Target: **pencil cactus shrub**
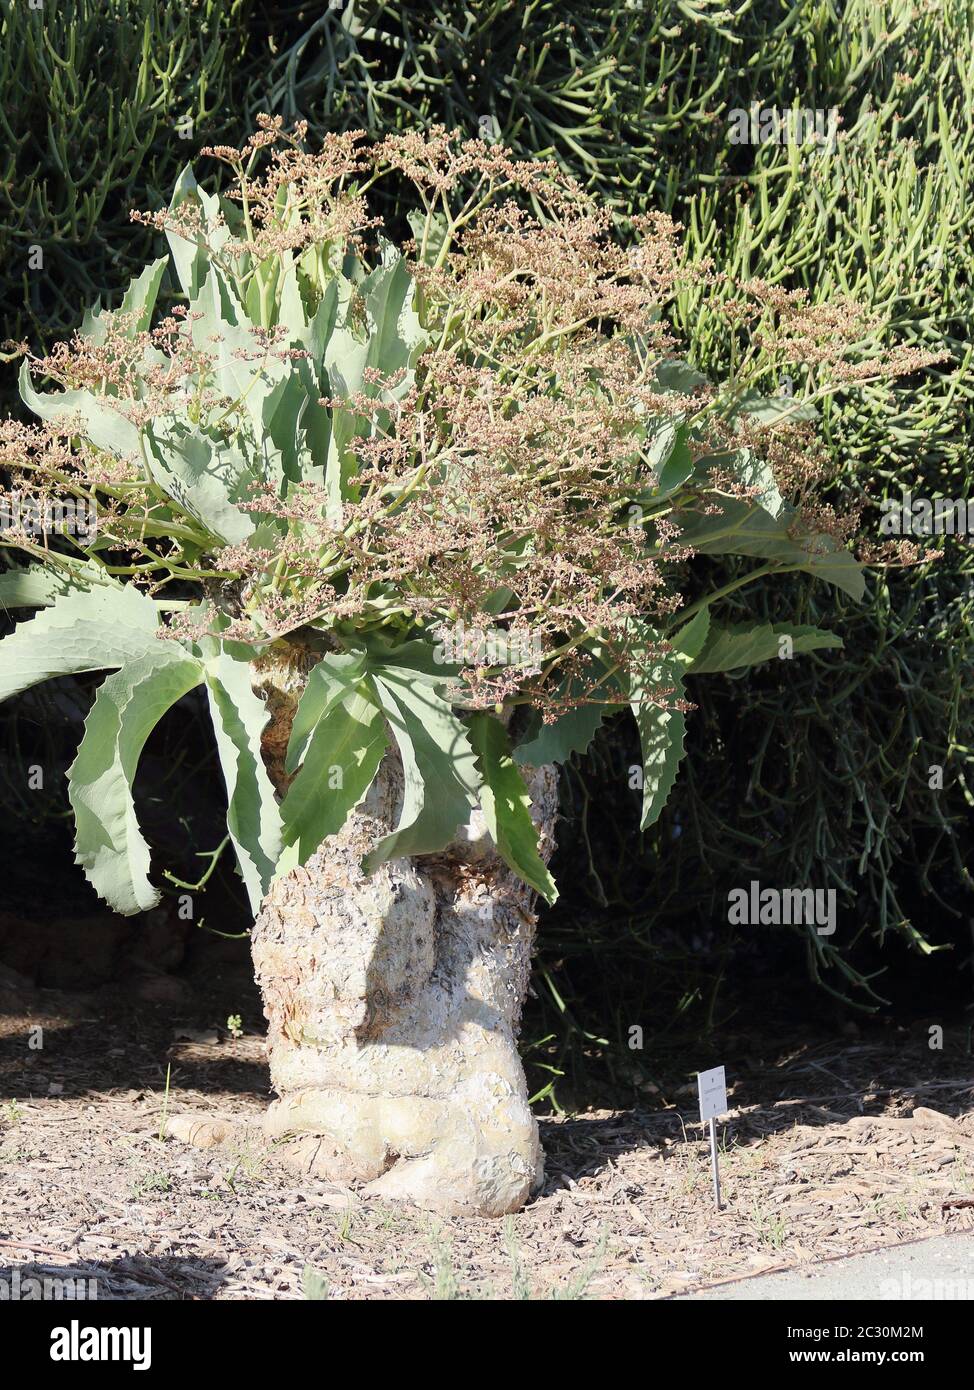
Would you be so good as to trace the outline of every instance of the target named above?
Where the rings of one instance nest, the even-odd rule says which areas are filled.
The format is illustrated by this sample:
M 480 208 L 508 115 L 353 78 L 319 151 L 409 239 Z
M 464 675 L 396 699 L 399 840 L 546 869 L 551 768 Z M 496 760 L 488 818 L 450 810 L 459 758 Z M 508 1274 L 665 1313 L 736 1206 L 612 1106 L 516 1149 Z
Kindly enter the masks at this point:
M 0 198 L 0 292 L 5 338 L 29 333 L 51 343 L 74 326 L 82 304 L 97 293 L 104 275 L 130 273 L 140 255 L 138 231 L 128 223 L 128 207 L 145 199 L 145 189 L 169 189 L 191 149 L 237 128 L 234 113 L 243 99 L 245 50 L 254 19 L 252 0 L 198 0 L 176 7 L 157 0 L 79 0 L 71 5 L 11 3 L 0 6 L 0 113 L 6 151 Z
M 759 558 L 754 577 L 796 572 L 859 596 L 863 582 L 843 520 L 813 505 L 814 455 L 800 402 L 758 399 L 745 373 L 712 389 L 675 356 L 660 310 L 684 279 L 675 227 L 663 216 L 638 217 L 619 240 L 608 215 L 552 166 L 435 129 L 369 143 L 356 133 L 328 137 L 315 154 L 268 117 L 243 149 L 216 148 L 235 179 L 226 199 L 207 193 L 186 169 L 167 210 L 142 217 L 168 237 L 169 252 L 135 278 L 117 311 L 89 310 L 74 340 L 20 366 L 20 392 L 41 423 L 0 426 L 8 522 L 0 540 L 17 560 L 0 578 L 0 601 L 24 616 L 0 647 L 0 699 L 62 674 L 105 670 L 68 777 L 78 864 L 113 909 L 135 915 L 159 900 L 132 792 L 141 751 L 152 728 L 191 690 L 205 692 L 226 790 L 228 833 L 254 914 L 253 955 L 267 1015 L 274 1100 L 265 1125 L 300 1169 L 447 1212 L 498 1214 L 518 1208 L 541 1180 L 542 1158 L 517 1049 L 518 1017 L 528 978 L 538 895 L 551 902 L 558 766 L 613 715 L 635 716 L 643 746 L 643 824 L 659 816 L 683 755 L 686 673 L 734 670 L 779 654 L 841 645 L 838 636 L 807 626 L 720 623 L 721 590 L 686 603 L 679 590 L 695 553 Z M 823 382 L 868 374 L 844 361 L 835 316 L 753 283 L 732 310 L 750 316 L 769 351 L 817 355 Z M 420 208 L 408 246 L 390 245 L 369 205 L 373 188 L 390 178 L 410 181 Z M 154 306 L 166 273 L 183 300 L 160 318 Z M 908 367 L 894 352 L 867 373 Z

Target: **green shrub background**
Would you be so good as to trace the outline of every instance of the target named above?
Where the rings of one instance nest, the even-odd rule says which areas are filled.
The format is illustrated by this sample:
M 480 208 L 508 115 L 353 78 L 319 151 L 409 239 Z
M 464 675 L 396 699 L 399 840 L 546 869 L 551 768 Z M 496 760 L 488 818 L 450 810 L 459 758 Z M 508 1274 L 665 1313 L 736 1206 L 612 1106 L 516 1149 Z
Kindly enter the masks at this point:
M 666 209 L 682 223 L 690 256 L 711 256 L 720 269 L 807 290 L 813 301 L 848 292 L 889 320 L 889 340 L 947 348 L 952 360 L 918 375 L 846 394 L 821 419 L 842 500 L 866 498 L 862 533 L 878 539 L 878 500 L 907 488 L 929 496 L 967 496 L 971 476 L 974 165 L 974 5 L 968 0 L 744 0 L 726 7 L 703 0 L 592 4 L 579 0 L 431 0 L 427 3 L 267 4 L 252 0 L 80 0 L 71 6 L 0 3 L 0 112 L 5 166 L 0 188 L 0 304 L 7 337 L 48 345 L 74 328 L 90 299 L 114 300 L 146 255 L 145 230 L 128 222 L 129 208 L 161 206 L 179 170 L 203 143 L 243 140 L 260 109 L 309 120 L 312 131 L 363 127 L 372 133 L 438 121 L 476 135 L 487 127 L 522 155 L 552 154 L 614 206 Z M 953 944 L 959 969 L 967 920 L 973 916 L 974 561 L 970 547 L 949 538 L 937 564 L 873 574 L 862 606 L 816 588 L 804 595 L 749 586 L 738 616 L 792 616 L 837 628 L 846 650 L 700 683 L 681 780 L 660 823 L 642 838 L 627 771 L 636 754 L 610 732 L 567 777 L 563 862 L 574 867 L 565 896 L 543 931 L 540 973 L 571 1032 L 619 1030 L 663 988 L 710 1011 L 727 952 L 726 890 L 744 881 L 837 888 L 840 917 L 834 938 L 798 935 L 791 946 L 825 987 L 865 1004 L 882 995 L 882 980 L 866 980 L 892 940 L 918 953 Z M 841 135 L 834 152 L 729 143 L 728 112 L 751 105 L 839 110 Z M 683 294 L 672 315 L 691 360 L 704 371 L 723 372 L 737 347 L 709 288 Z M 44 248 L 44 274 L 27 271 L 30 246 Z M 928 769 L 944 766 L 944 790 L 930 790 Z M 11 371 L 2 398 L 13 404 Z

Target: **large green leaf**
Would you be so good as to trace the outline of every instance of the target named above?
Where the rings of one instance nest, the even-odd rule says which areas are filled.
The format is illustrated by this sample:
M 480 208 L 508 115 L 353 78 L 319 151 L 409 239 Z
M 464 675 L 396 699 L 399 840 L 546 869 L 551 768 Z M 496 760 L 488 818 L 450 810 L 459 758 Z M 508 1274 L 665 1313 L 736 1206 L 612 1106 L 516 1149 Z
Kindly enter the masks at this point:
M 804 571 L 833 585 L 858 600 L 863 596 L 865 584 L 862 570 L 851 553 L 838 547 L 827 535 L 810 533 L 802 527 L 793 508 L 786 503 L 775 517 L 761 506 L 743 499 L 732 498 L 722 501 L 723 514 L 714 515 L 686 512 L 675 517 L 683 528 L 681 540 L 702 554 L 730 553 L 764 558 Z
M 144 332 L 149 328 L 163 276 L 169 264 L 168 257 L 161 257 L 147 266 L 140 275 L 132 279 L 119 307 L 119 312 L 124 315 L 133 314 L 137 315 L 127 330 L 128 336 L 133 336 L 137 332 Z
M 32 564 L 24 568 L 16 567 L 0 573 L 0 610 L 28 607 L 40 608 L 52 606 L 58 597 L 74 592 L 87 592 L 95 585 L 118 589 L 121 585 L 99 565 L 59 555 L 57 565 Z
M 111 397 L 96 394 L 84 389 L 65 390 L 54 393 L 41 394 L 34 389 L 27 362 L 21 364 L 19 387 L 22 399 L 40 418 L 48 422 L 53 421 L 80 418 L 85 437 L 96 447 L 121 458 L 134 458 L 139 456 L 139 432 L 136 426 L 113 406 Z
M 68 792 L 76 823 L 76 860 L 97 892 L 115 911 L 127 915 L 152 908 L 160 896 L 148 879 L 150 852 L 138 826 L 132 790 L 139 760 L 147 738 L 164 714 L 202 679 L 202 665 L 175 645 L 158 643 L 155 651 L 129 663 L 102 683 L 85 724 L 85 730 L 76 759 L 68 771 Z
M 214 441 L 205 434 L 182 422 L 170 419 L 156 422 L 145 430 L 146 445 L 151 458 L 155 480 L 182 510 L 199 521 L 217 539 L 232 544 L 243 542 L 253 535 L 257 524 L 252 513 L 239 509 L 238 502 L 253 500 L 249 488 L 255 477 L 241 451 L 223 441 Z
M 210 264 L 208 252 L 199 242 L 193 242 L 168 229 L 166 234 L 177 276 L 184 294 L 191 302 L 199 294 Z M 198 202 L 208 227 L 210 242 L 217 248 L 226 241 L 228 235 L 225 229 L 218 228 L 217 220 L 220 209 L 219 198 L 206 193 L 197 183 L 191 165 L 185 165 L 177 181 L 170 203 L 170 211 L 176 211 L 185 201 Z
M 499 720 L 484 713 L 476 713 L 469 722 L 470 740 L 477 755 L 481 778 L 480 803 L 488 829 L 503 860 L 518 876 L 553 904 L 557 897 L 557 888 L 538 850 L 538 834 L 530 814 L 531 801 L 526 785 L 513 759 L 506 730 Z
M 618 712 L 620 706 L 590 702 L 580 704 L 566 711 L 552 722 L 547 724 L 537 715 L 530 721 L 525 739 L 515 747 L 513 757 L 519 765 L 539 767 L 549 763 L 563 764 L 575 753 L 585 753 L 605 718 Z
M 358 460 L 352 445 L 355 440 L 368 434 L 369 422 L 365 416 L 360 416 L 343 409 L 334 409 L 331 416 L 327 444 L 327 453 L 324 468 L 327 499 L 327 518 L 333 524 L 341 524 L 343 502 L 354 498 L 353 478 L 358 471 Z
M 385 666 L 391 666 L 400 671 L 409 671 L 415 681 L 442 685 L 459 674 L 460 666 L 450 661 L 437 659 L 437 644 L 421 638 L 413 639 L 391 647 L 368 635 L 361 635 L 361 639 L 370 668 L 378 670 Z
M 369 363 L 387 375 L 411 368 L 428 340 L 415 308 L 416 286 L 406 261 L 392 243 L 384 242 L 381 249 L 381 262 L 364 281 L 361 288 L 371 327 Z M 396 394 L 402 393 L 408 386 L 396 387 Z
M 708 472 L 716 467 L 732 475 L 739 484 L 754 490 L 756 503 L 776 519 L 786 504 L 779 490 L 770 464 L 753 450 L 747 447 L 735 450 L 728 450 L 702 457 L 697 462 L 698 473 Z
M 657 383 L 663 392 L 674 392 L 684 394 L 689 394 L 701 387 L 709 384 L 708 378 L 685 362 L 675 359 L 658 364 L 655 374 Z
M 480 780 L 466 728 L 436 688 L 430 684 L 417 684 L 414 672 L 384 666 L 371 677 L 372 687 L 389 723 L 401 755 L 404 775 L 403 804 L 397 829 L 382 840 L 364 861 L 367 873 L 387 860 L 417 854 L 434 853 L 445 848 L 479 802 Z
M 162 279 L 169 262 L 166 256 L 151 263 L 136 277 L 132 279 L 119 307 L 118 313 L 125 315 L 138 315 L 126 329 L 126 336 L 133 338 L 137 332 L 143 332 L 149 327 Z M 104 343 L 111 312 L 102 309 L 99 302 L 84 312 L 81 334 L 97 345 Z
M 684 669 L 699 656 L 707 640 L 710 628 L 710 617 L 709 610 L 705 605 L 690 621 L 685 621 L 675 633 L 667 639 L 672 651 L 669 655 L 677 664 L 679 669 Z M 681 615 L 678 613 L 675 618 L 679 621 Z
M 290 372 L 265 396 L 263 404 L 263 436 L 260 444 L 263 474 L 268 481 L 323 482 L 331 427 L 327 410 L 317 403 L 322 389 L 307 360 L 303 358 L 292 364 Z
M 407 213 L 406 219 L 417 245 L 417 256 L 423 251 L 423 242 L 424 232 L 426 240 L 425 251 L 422 257 L 424 264 L 431 265 L 435 264 L 448 234 L 449 224 L 443 212 L 422 211 L 416 209 Z
M 354 692 L 364 672 L 365 654 L 327 653 L 312 669 L 298 703 L 292 723 L 286 755 L 285 770 L 288 774 L 294 773 L 304 758 L 310 741 L 320 721 L 327 716 L 334 706 Z
M 324 348 L 323 365 L 327 373 L 330 395 L 349 398 L 359 393 L 394 400 L 402 398 L 413 385 L 415 363 L 428 338 L 415 310 L 415 282 L 404 259 L 390 243 L 383 243 L 381 263 L 354 289 L 344 296 L 345 314 L 333 326 Z M 350 410 L 336 409 L 332 414 L 326 477 L 331 513 L 336 515 L 349 492 L 349 481 L 358 465 L 350 446 L 356 437 L 370 433 L 374 423 Z M 366 369 L 375 369 L 387 377 L 400 376 L 395 385 L 380 387 L 366 380 Z
M 280 357 L 267 355 L 225 275 L 216 265 L 211 265 L 198 295 L 190 303 L 193 343 L 213 359 L 213 377 L 219 390 L 250 415 L 258 441 L 264 436 L 266 400 L 288 375 L 289 367 Z
M 658 472 L 670 457 L 676 444 L 681 422 L 674 416 L 651 421 L 646 427 L 647 438 L 643 446 L 643 454 L 647 463 Z
M 236 660 L 224 649 L 217 654 L 207 656 L 205 663 L 206 686 L 219 757 L 228 796 L 227 824 L 252 909 L 256 913 L 273 877 L 281 848 L 281 820 L 278 804 L 261 755 L 261 735 L 268 717 L 264 702 L 254 693 L 250 666 L 246 660 Z
M 158 609 L 152 601 L 131 586 L 119 587 L 99 586 L 87 591 L 70 591 L 56 597 L 53 603 L 33 617 L 18 624 L 13 633 L 0 642 L 0 701 L 43 681 L 58 676 L 120 667 L 166 645 L 157 638 Z
M 709 610 L 705 607 L 670 639 L 671 652 L 658 653 L 661 638 L 644 624 L 633 622 L 633 645 L 637 652 L 641 647 L 645 655 L 643 664 L 630 679 L 630 702 L 640 735 L 642 758 L 643 794 L 641 829 L 645 830 L 658 819 L 675 781 L 684 752 L 686 726 L 684 712 L 672 706 L 684 697 L 683 675 L 702 650 L 709 627 Z M 671 688 L 665 707 L 659 703 L 661 690 Z
M 713 626 L 703 648 L 689 670 L 694 674 L 724 672 L 753 666 L 779 657 L 781 637 L 790 637 L 792 651 L 797 653 L 823 649 L 842 648 L 843 642 L 837 635 L 813 626 L 763 623 L 754 625 L 739 624 L 723 627 Z
M 287 791 L 281 806 L 284 850 L 277 867 L 278 876 L 298 864 L 304 864 L 324 840 L 341 829 L 352 809 L 362 800 L 373 780 L 388 743 L 384 717 L 364 682 L 333 701 L 315 725 L 305 747 L 301 769 Z
M 320 398 L 329 394 L 329 384 L 324 369 L 325 352 L 336 325 L 340 300 L 338 282 L 332 279 L 310 319 L 302 301 L 295 268 L 290 265 L 282 284 L 279 321 L 289 329 L 291 344 L 309 355 L 296 358 L 285 382 L 268 397 L 264 408 L 265 440 L 270 439 L 280 454 L 283 474 L 292 481 L 325 483 L 327 464 L 338 448 L 333 438 L 332 412 L 320 403 Z M 354 466 L 354 459 L 348 457 L 345 470 L 346 482 Z M 337 412 L 348 423 L 347 412 Z M 339 485 L 332 502 L 342 493 Z
M 786 419 L 789 423 L 816 421 L 819 413 L 814 404 L 797 400 L 791 396 L 783 395 L 771 397 L 763 396 L 757 390 L 752 388 L 743 394 L 736 404 L 735 413 L 746 413 L 764 425 L 774 425 Z
M 558 690 L 558 696 L 571 706 L 550 723 L 543 723 L 539 711 L 532 711 L 520 742 L 514 750 L 513 756 L 518 765 L 539 767 L 549 763 L 563 764 L 575 753 L 584 754 L 604 720 L 625 709 L 626 699 L 620 693 L 615 679 L 607 680 L 593 693 L 593 682 L 604 675 L 611 658 L 606 652 L 600 656 L 597 646 L 592 647 L 592 662 L 587 676 L 576 676 Z
M 658 495 L 667 496 L 675 491 L 685 483 L 694 471 L 694 463 L 688 443 L 689 431 L 687 425 L 680 425 L 675 432 L 671 449 L 658 470 Z

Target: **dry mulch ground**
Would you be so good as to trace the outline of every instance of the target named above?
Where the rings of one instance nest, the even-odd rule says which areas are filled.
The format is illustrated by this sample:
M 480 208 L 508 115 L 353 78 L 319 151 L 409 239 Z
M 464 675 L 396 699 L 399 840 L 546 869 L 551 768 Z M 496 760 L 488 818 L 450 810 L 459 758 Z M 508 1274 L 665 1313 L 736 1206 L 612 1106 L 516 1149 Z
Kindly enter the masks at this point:
M 686 1057 L 675 1053 L 634 1110 L 593 1110 L 543 1121 L 548 1177 L 542 1194 L 523 1212 L 505 1221 L 446 1219 L 358 1197 L 347 1189 L 294 1176 L 256 1136 L 269 1085 L 258 1033 L 229 1036 L 214 1003 L 134 1007 L 129 1000 L 0 988 L 0 1272 L 97 1278 L 100 1299 L 499 1298 L 656 1299 L 715 1282 L 974 1226 L 974 1066 L 963 1034 L 931 1052 L 925 1026 L 763 1044 L 726 1042 L 732 1110 L 719 1127 L 725 1210 L 714 1211 L 707 1145 L 696 1119 L 696 1094 Z M 166 1132 L 185 1114 L 233 1116 L 236 1126 L 228 1143 L 194 1149 Z

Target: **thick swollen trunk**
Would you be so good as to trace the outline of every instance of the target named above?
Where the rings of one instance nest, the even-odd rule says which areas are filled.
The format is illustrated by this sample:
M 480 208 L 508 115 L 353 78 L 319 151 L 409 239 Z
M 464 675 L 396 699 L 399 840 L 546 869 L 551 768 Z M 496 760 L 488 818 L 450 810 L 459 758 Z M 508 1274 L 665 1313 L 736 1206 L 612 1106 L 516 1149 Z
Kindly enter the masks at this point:
M 361 808 L 308 862 L 273 885 L 253 930 L 253 956 L 269 1025 L 268 1045 L 272 1084 L 278 1096 L 266 1116 L 266 1132 L 286 1141 L 285 1154 L 305 1171 L 330 1180 L 367 1182 L 375 1194 L 407 1199 L 438 1212 L 498 1215 L 518 1209 L 542 1180 L 543 1160 L 516 1042 L 521 1008 L 528 982 L 535 925 L 532 893 L 498 859 L 477 812 L 449 849 L 440 855 L 394 861 L 367 878 L 359 868 L 364 854 L 396 821 L 402 781 L 398 759 L 389 754 Z M 552 852 L 557 793 L 554 768 L 534 770 L 528 781 L 544 854 Z

